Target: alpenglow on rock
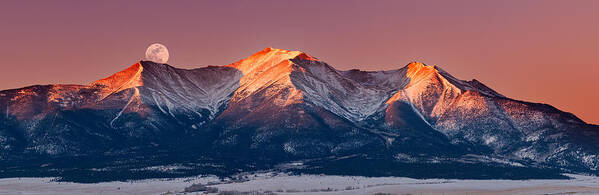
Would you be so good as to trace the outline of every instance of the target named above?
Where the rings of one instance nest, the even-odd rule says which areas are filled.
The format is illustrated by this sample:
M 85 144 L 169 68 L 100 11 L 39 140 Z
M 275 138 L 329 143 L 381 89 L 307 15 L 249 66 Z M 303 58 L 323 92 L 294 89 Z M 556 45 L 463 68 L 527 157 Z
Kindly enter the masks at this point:
M 243 171 L 275 170 L 348 175 L 465 178 L 557 178 L 564 172 L 597 174 L 599 163 L 599 127 L 586 123 L 569 113 L 563 112 L 549 105 L 514 100 L 504 96 L 476 80 L 466 81 L 455 78 L 441 68 L 414 62 L 395 70 L 383 71 L 337 70 L 326 63 L 303 52 L 267 48 L 249 57 L 228 65 L 185 70 L 147 61 L 141 61 L 118 73 L 87 85 L 39 85 L 16 89 L 0 91 L 0 167 L 5 176 L 60 176 L 68 180 L 87 181 L 86 175 L 95 175 L 94 179 L 105 180 L 209 174 L 228 175 Z M 157 166 L 178 167 L 170 169 L 151 169 Z

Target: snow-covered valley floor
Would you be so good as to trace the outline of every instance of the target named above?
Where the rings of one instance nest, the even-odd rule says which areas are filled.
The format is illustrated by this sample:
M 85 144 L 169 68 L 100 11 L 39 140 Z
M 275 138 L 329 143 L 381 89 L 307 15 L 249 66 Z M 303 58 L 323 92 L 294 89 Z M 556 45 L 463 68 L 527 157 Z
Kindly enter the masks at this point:
M 271 192 L 277 194 L 373 194 L 378 193 L 401 194 L 531 194 L 599 194 L 599 177 L 576 175 L 567 175 L 574 178 L 567 180 L 466 180 L 444 179 L 416 179 L 396 177 L 371 177 L 308 175 L 293 175 L 269 173 L 243 175 L 241 180 L 235 182 L 229 181 L 222 181 L 215 177 L 195 177 L 171 179 L 155 179 L 125 182 L 109 182 L 90 184 L 86 184 L 66 182 L 54 182 L 52 178 L 14 178 L 0 179 L 0 195 L 9 194 L 132 194 L 163 194 L 167 192 L 172 192 L 182 195 L 185 188 L 198 183 L 205 184 L 213 182 L 209 187 L 217 188 L 221 191 L 258 192 Z M 186 194 L 197 194 L 194 192 Z

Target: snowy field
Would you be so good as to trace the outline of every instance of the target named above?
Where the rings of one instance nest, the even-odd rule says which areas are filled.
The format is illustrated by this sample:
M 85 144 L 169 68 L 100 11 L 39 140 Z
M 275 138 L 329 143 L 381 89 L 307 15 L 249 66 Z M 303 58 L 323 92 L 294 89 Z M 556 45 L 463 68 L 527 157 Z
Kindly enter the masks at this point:
M 18 178 L 0 179 L 0 195 L 13 194 L 35 195 L 40 194 L 163 194 L 170 191 L 182 195 L 184 188 L 196 183 L 206 184 L 210 182 L 220 182 L 209 186 L 217 188 L 221 191 L 260 192 L 272 192 L 278 194 L 372 194 L 379 193 L 402 194 L 525 194 L 599 194 L 599 177 L 594 177 L 578 175 L 567 175 L 575 179 L 563 180 L 465 180 L 443 179 L 428 179 L 424 180 L 395 177 L 377 177 L 373 178 L 363 177 L 341 176 L 303 175 L 298 176 L 282 174 L 265 173 L 254 175 L 244 175 L 248 178 L 242 182 L 221 181 L 215 177 L 196 177 L 161 180 L 156 179 L 127 182 L 109 182 L 93 184 L 84 184 L 65 182 L 55 182 L 50 178 Z

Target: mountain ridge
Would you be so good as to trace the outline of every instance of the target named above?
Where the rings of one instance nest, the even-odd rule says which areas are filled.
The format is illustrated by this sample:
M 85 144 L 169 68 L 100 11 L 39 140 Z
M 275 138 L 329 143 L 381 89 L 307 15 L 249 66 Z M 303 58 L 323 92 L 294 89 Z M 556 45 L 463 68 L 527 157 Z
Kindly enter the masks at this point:
M 504 96 L 476 80 L 464 81 L 456 78 L 438 66 L 431 66 L 418 62 L 411 62 L 399 69 L 382 71 L 338 70 L 321 60 L 299 51 L 267 48 L 246 58 L 228 65 L 181 69 L 165 64 L 141 61 L 110 76 L 85 85 L 47 85 L 0 91 L 0 154 L 0 159 L 13 166 L 28 158 L 50 159 L 107 156 L 102 165 L 111 167 L 132 155 L 136 157 L 135 166 L 153 163 L 172 162 L 168 157 L 180 160 L 174 162 L 215 163 L 225 168 L 215 170 L 227 173 L 236 170 L 268 169 L 275 165 L 292 161 L 325 163 L 312 167 L 326 167 L 338 160 L 313 160 L 347 156 L 361 163 L 372 159 L 383 164 L 391 163 L 398 167 L 427 166 L 443 161 L 442 165 L 452 167 L 489 166 L 498 169 L 523 167 L 534 172 L 538 169 L 553 169 L 594 174 L 599 166 L 599 140 L 591 139 L 599 135 L 598 126 L 585 123 L 574 115 L 548 105 L 515 100 Z M 402 174 L 406 169 L 382 168 L 372 164 L 377 173 Z M 458 177 L 448 169 L 440 172 L 436 177 Z M 484 172 L 469 172 L 473 178 L 483 177 Z M 225 165 L 232 159 L 241 166 Z M 508 172 L 495 175 L 500 178 L 509 177 Z M 147 159 L 162 159 L 155 162 Z M 344 170 L 348 175 L 352 170 Z M 192 169 L 208 171 L 202 168 Z

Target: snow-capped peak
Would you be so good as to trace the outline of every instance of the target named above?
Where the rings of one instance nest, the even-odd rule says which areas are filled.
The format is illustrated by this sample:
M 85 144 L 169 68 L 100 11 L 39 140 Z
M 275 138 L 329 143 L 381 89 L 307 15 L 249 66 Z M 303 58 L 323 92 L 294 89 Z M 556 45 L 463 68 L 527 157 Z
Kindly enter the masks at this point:
M 228 65 L 241 71 L 246 76 L 253 74 L 258 74 L 284 61 L 293 59 L 298 58 L 309 60 L 318 60 L 303 52 L 299 51 L 292 51 L 268 47 L 244 59 L 239 61 L 235 63 Z
M 435 65 L 430 66 L 423 63 L 414 61 L 415 62 L 411 62 L 407 65 L 409 72 L 408 70 L 407 76 L 412 77 L 413 77 L 418 74 L 425 74 L 430 72 L 437 71 L 437 69 Z
M 407 67 L 406 77 L 410 79 L 410 82 L 407 87 L 410 87 L 424 80 L 428 80 L 432 77 L 439 76 L 439 69 L 435 66 L 430 66 L 420 62 L 412 62 L 405 66 Z M 445 79 L 440 76 L 441 81 L 445 81 Z
M 125 89 L 141 86 L 143 86 L 142 75 L 143 67 L 140 62 L 137 63 L 122 71 L 116 73 L 108 77 L 91 83 L 89 86 L 93 87 L 97 87 L 101 88 L 102 92 L 101 97 L 102 99 L 113 93 L 121 91 Z

